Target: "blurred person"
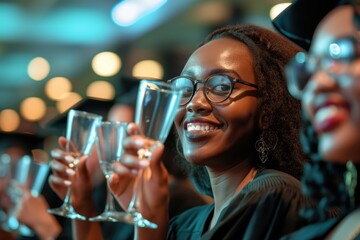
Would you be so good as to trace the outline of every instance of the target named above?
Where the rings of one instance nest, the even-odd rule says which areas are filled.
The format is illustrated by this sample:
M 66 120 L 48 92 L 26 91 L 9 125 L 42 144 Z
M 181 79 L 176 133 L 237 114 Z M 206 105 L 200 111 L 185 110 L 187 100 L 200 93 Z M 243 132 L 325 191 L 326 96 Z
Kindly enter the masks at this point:
M 285 238 L 286 239 L 338 239 L 347 240 L 360 239 L 360 102 L 360 43 L 359 39 L 360 21 L 360 4 L 357 0 L 353 5 L 348 5 L 338 6 L 324 17 L 316 29 L 308 55 L 301 53 L 289 63 L 287 69 L 289 85 L 289 90 L 294 97 L 301 100 L 305 127 L 303 134 L 303 149 L 311 156 L 312 161 L 305 165 L 303 180 L 303 188 L 306 195 L 315 199 L 317 203 L 315 207 L 305 209 L 303 213 L 311 224 Z M 339 217 L 329 219 L 326 214 L 326 210 L 335 207 L 341 208 Z M 338 2 L 342 5 L 345 1 Z
M 56 239 L 62 230 L 62 228 L 56 218 L 47 212 L 49 206 L 43 195 L 40 195 L 36 197 L 32 196 L 27 188 L 14 183 L 11 179 L 15 177 L 17 165 L 21 158 L 27 155 L 31 155 L 32 150 L 38 147 L 39 141 L 43 139 L 32 135 L 19 133 L 12 133 L 8 134 L 2 133 L 0 145 L 2 156 L 6 155 L 10 162 L 9 169 L 8 178 L 5 185 L 1 184 L 3 188 L 0 191 L 0 205 L 4 212 L 8 212 L 12 208 L 16 207 L 16 217 L 20 224 L 24 224 L 34 230 L 35 234 L 34 236 L 21 236 L 19 232 L 15 231 L 9 234 L 18 239 L 24 238 L 29 239 Z M 12 183 L 12 187 L 8 185 Z

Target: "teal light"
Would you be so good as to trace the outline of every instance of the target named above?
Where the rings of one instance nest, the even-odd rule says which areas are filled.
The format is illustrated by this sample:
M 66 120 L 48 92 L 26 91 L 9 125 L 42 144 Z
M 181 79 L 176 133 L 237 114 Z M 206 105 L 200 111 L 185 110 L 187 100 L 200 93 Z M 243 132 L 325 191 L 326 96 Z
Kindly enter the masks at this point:
M 164 5 L 168 0 L 150 0 L 152 1 L 144 0 L 124 0 L 113 7 L 111 12 L 111 16 L 114 22 L 119 26 L 126 27 L 134 24 L 142 18 L 151 13 L 155 11 Z
M 22 17 L 24 13 L 15 4 L 5 3 L 0 3 L 0 34 L 0 38 L 4 40 L 10 40 L 17 37 L 20 33 L 22 28 L 23 17 Z

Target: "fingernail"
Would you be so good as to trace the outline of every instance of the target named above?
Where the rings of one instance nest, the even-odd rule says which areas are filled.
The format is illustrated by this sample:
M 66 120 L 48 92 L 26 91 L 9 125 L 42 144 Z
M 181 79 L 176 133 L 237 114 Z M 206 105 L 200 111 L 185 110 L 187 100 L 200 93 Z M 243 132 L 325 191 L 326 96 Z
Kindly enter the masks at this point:
M 67 180 L 63 180 L 63 179 L 53 175 L 52 174 L 51 179 L 54 183 L 62 183 L 66 185 L 66 186 L 70 186 L 71 185 L 71 181 Z
M 75 174 L 75 171 L 72 169 L 69 168 L 67 169 L 66 170 L 67 175 L 72 176 L 76 175 Z
M 62 171 L 63 170 L 63 166 L 62 165 L 57 163 L 58 162 L 53 161 L 52 160 L 50 164 L 53 169 L 58 171 Z
M 66 186 L 70 186 L 71 185 L 71 181 L 67 180 L 63 180 L 65 181 L 63 182 Z
M 70 163 L 74 161 L 74 158 L 71 156 L 65 156 L 64 158 L 66 161 Z
M 139 171 L 137 169 L 133 169 L 129 172 L 131 172 L 131 174 L 135 175 L 139 175 L 138 174 Z
M 62 156 L 59 150 L 55 149 L 52 149 L 54 150 L 51 150 L 51 156 L 54 158 L 58 158 L 62 157 Z
M 150 162 L 148 161 L 150 160 L 140 160 L 139 163 L 140 166 L 143 167 L 148 167 Z
M 113 167 L 115 172 L 121 174 L 125 173 L 125 171 L 123 167 L 119 166 L 117 166 L 117 165 Z

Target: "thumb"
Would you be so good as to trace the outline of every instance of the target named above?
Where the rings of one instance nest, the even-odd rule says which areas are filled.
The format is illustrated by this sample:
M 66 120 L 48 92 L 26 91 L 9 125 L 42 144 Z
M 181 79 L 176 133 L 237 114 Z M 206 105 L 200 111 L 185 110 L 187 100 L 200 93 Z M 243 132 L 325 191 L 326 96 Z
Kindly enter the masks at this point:
M 161 162 L 161 157 L 164 151 L 164 145 L 160 142 L 156 142 L 155 144 L 150 147 L 152 153 L 151 156 L 150 164 L 149 164 L 151 169 L 154 173 L 155 174 L 159 174 L 162 172 L 163 168 Z
M 58 138 L 58 142 L 60 146 L 64 149 L 65 149 L 67 141 L 65 137 L 62 136 Z

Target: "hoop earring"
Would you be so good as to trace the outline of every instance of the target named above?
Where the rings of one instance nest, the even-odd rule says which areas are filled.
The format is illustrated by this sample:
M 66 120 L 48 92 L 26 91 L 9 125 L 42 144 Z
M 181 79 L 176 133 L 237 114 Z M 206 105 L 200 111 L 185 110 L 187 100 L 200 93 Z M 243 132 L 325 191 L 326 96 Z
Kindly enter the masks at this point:
M 264 135 L 265 134 L 261 133 L 260 138 L 255 143 L 255 148 L 258 153 L 260 160 L 263 163 L 265 163 L 268 159 L 269 150 L 272 150 L 276 148 L 277 142 L 277 136 L 273 133 L 268 132 L 270 133 L 267 135 L 267 139 L 265 141 Z
M 352 208 L 355 207 L 355 191 L 357 184 L 357 170 L 355 166 L 352 162 L 353 161 L 348 161 L 346 164 L 346 169 L 347 169 L 344 175 L 346 188 L 350 200 L 350 204 Z

